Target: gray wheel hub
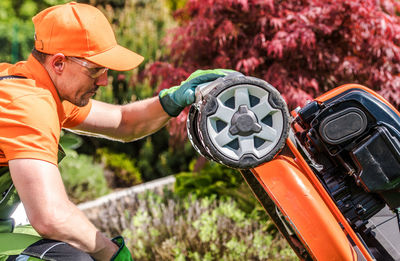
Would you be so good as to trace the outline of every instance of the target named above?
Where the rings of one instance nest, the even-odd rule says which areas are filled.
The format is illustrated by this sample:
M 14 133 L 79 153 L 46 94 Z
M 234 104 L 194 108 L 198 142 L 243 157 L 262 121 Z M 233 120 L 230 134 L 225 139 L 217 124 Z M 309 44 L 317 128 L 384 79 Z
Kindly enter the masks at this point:
M 240 105 L 238 110 L 233 116 L 231 122 L 231 126 L 229 130 L 229 132 L 233 135 L 248 136 L 254 133 L 259 133 L 262 129 L 261 125 L 258 122 L 256 115 L 252 111 L 248 109 L 247 105 Z

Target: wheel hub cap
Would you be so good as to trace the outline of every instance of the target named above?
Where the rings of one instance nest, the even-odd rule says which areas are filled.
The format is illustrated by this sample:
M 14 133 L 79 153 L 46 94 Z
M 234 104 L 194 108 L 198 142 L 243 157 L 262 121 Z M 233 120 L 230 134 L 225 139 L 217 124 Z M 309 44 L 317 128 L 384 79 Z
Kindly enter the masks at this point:
M 248 109 L 247 105 L 240 105 L 237 112 L 233 115 L 231 122 L 231 126 L 229 130 L 229 132 L 233 135 L 248 136 L 254 133 L 256 133 L 260 132 L 262 128 L 260 124 L 258 122 L 256 115 L 252 111 Z

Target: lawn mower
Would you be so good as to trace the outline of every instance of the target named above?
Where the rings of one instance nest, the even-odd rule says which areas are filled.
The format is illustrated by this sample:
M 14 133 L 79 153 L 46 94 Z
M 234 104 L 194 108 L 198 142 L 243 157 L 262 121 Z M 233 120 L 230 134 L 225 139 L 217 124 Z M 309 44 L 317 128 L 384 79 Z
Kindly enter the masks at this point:
M 280 93 L 271 85 L 263 80 L 238 73 L 234 73 L 196 88 L 196 102 L 191 106 L 187 121 L 188 136 L 195 150 L 206 158 L 239 170 L 257 198 L 285 238 L 301 260 L 400 260 L 400 114 L 389 102 L 367 87 L 357 84 L 347 84 L 336 88 L 310 101 L 304 106 L 290 112 Z

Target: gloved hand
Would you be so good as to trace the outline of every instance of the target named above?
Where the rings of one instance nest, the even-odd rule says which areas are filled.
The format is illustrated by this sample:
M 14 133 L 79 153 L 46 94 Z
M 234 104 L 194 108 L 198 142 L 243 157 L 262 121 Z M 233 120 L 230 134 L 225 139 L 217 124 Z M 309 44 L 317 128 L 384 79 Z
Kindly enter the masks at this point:
M 171 88 L 162 90 L 159 95 L 160 102 L 163 108 L 170 116 L 174 117 L 178 116 L 181 111 L 187 106 L 191 104 L 195 101 L 195 89 L 198 85 L 209 82 L 213 81 L 230 73 L 234 73 L 237 71 L 226 69 L 215 69 L 211 70 L 198 70 L 193 73 L 184 81 L 178 86 L 171 87 Z
M 113 256 L 110 261 L 133 261 L 132 255 L 126 246 L 124 240 L 122 236 L 119 236 L 114 238 L 113 237 L 112 242 L 115 243 L 119 248 L 119 249 Z

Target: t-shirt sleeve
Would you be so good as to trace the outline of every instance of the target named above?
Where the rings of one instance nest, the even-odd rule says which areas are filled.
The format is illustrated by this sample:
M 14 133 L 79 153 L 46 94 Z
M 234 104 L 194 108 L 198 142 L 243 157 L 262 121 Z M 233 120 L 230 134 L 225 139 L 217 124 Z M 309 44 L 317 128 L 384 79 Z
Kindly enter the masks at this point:
M 92 100 L 89 100 L 89 102 L 86 106 L 82 107 L 78 107 L 67 101 L 65 101 L 62 103 L 66 117 L 66 120 L 63 122 L 62 127 L 67 128 L 71 128 L 76 126 L 83 122 L 85 120 L 89 113 L 92 105 Z
M 58 142 L 60 133 L 60 127 L 57 113 L 54 108 L 52 101 L 40 96 L 26 95 L 11 102 L 0 110 L 0 147 L 7 161 L 14 159 L 26 158 L 43 160 L 51 163 L 57 165 Z

